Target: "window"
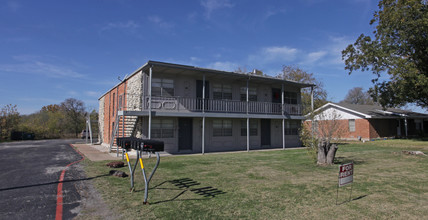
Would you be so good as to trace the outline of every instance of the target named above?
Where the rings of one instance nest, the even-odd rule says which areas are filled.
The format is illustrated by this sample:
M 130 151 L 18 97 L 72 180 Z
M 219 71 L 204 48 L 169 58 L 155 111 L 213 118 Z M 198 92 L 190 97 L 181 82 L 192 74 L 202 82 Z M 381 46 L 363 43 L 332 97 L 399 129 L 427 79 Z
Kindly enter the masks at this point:
M 166 79 L 154 78 L 152 80 L 152 96 L 166 97 L 173 96 L 174 96 L 174 80 L 170 79 Z
M 258 134 L 258 121 L 256 120 L 251 120 L 249 121 L 249 125 L 250 129 L 249 130 L 250 136 L 257 136 Z M 247 136 L 247 121 L 245 120 L 241 120 L 241 136 Z
M 349 132 L 355 132 L 355 119 L 350 119 L 348 120 L 349 126 Z
M 297 104 L 297 93 L 295 92 L 285 92 L 284 101 L 285 104 Z
M 248 95 L 249 101 L 257 101 L 257 92 L 256 88 L 248 88 Z M 241 87 L 240 92 L 240 97 L 241 101 L 246 101 L 246 94 L 247 88 L 245 87 Z
M 112 116 L 116 115 L 114 114 L 115 110 L 115 93 L 113 93 L 112 106 L 112 110 L 113 108 L 112 112 Z
M 152 119 L 151 133 L 151 137 L 154 138 L 173 138 L 174 136 L 174 123 L 173 119 Z
M 284 132 L 285 135 L 298 135 L 300 124 L 301 123 L 297 120 L 293 120 L 289 121 L 286 121 Z
M 119 98 L 119 110 L 122 110 L 122 95 L 120 95 Z
M 213 120 L 213 136 L 232 136 L 232 120 Z
M 213 86 L 213 99 L 224 99 L 231 100 L 232 98 L 232 89 L 231 85 L 215 84 Z

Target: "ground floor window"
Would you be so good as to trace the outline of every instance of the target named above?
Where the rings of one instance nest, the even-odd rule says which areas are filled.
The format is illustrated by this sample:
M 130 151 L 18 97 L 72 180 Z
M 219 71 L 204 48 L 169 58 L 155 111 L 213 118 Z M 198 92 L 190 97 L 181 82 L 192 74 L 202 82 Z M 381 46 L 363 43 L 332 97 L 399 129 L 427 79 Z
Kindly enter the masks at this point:
M 250 136 L 257 136 L 258 134 L 258 121 L 256 120 L 250 120 L 249 123 L 249 130 Z M 247 120 L 241 120 L 241 136 L 247 136 Z
M 355 132 L 355 119 L 350 119 L 348 120 L 349 126 L 349 132 Z
M 285 125 L 284 134 L 287 135 L 298 135 L 300 125 L 300 121 L 296 120 L 292 120 L 290 121 L 286 121 Z
M 152 119 L 151 133 L 151 137 L 154 138 L 173 138 L 174 136 L 174 120 L 172 119 Z
M 232 136 L 232 120 L 228 119 L 223 119 L 225 120 L 213 120 L 213 136 Z

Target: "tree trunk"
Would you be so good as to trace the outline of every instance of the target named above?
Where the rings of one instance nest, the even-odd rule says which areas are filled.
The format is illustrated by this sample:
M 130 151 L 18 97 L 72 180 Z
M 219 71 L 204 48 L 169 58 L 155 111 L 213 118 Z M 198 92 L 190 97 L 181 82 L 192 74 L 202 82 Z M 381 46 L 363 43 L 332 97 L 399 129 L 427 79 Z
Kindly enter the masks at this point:
M 326 163 L 329 165 L 332 165 L 334 162 L 335 155 L 338 148 L 336 144 L 332 144 L 330 147 L 329 151 L 328 151 L 326 159 Z
M 322 141 L 318 143 L 318 149 L 317 160 L 317 164 L 322 165 L 324 165 L 326 162 L 326 143 L 323 141 Z

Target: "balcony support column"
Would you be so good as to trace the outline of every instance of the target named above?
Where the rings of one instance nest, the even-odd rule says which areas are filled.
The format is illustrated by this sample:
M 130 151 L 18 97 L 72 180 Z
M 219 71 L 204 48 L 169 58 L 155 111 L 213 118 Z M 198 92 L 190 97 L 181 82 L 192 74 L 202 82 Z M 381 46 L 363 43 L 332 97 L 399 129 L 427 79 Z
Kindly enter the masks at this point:
M 247 126 L 247 152 L 249 152 L 250 138 L 249 140 L 250 135 L 249 128 L 250 130 L 249 125 L 249 114 L 248 116 L 249 112 L 249 78 L 247 79 L 246 90 L 246 110 L 247 118 L 246 122 Z
M 205 152 L 205 114 L 203 114 L 202 123 L 202 154 L 206 153 Z M 206 112 L 205 111 L 205 74 L 203 75 L 202 96 L 202 113 Z
M 282 130 L 281 128 L 282 134 L 282 141 L 283 149 L 285 149 L 285 120 L 284 115 L 285 111 L 284 96 L 284 84 L 282 84 L 281 91 L 281 100 L 282 106 L 281 104 L 282 108 Z
M 148 102 L 149 107 L 148 124 L 148 139 L 151 139 L 151 130 L 152 112 L 152 105 L 151 107 L 152 101 L 151 102 L 152 96 L 152 67 L 154 66 L 150 66 L 149 71 L 149 75 L 148 90 L 148 94 L 149 98 Z

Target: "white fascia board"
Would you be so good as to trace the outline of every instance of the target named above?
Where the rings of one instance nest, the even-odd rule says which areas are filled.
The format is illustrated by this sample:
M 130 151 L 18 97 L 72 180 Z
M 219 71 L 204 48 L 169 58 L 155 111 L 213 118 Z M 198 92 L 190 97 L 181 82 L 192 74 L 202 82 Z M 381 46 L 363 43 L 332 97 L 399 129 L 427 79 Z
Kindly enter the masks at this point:
M 314 111 L 314 112 L 323 111 L 330 106 L 335 107 L 339 109 L 351 112 L 355 114 L 363 116 L 365 118 L 372 118 L 372 116 L 359 112 L 354 110 L 337 105 L 333 103 L 328 103 L 324 105 L 315 110 Z M 306 115 L 304 116 L 306 117 L 310 116 L 308 115 L 310 114 Z

